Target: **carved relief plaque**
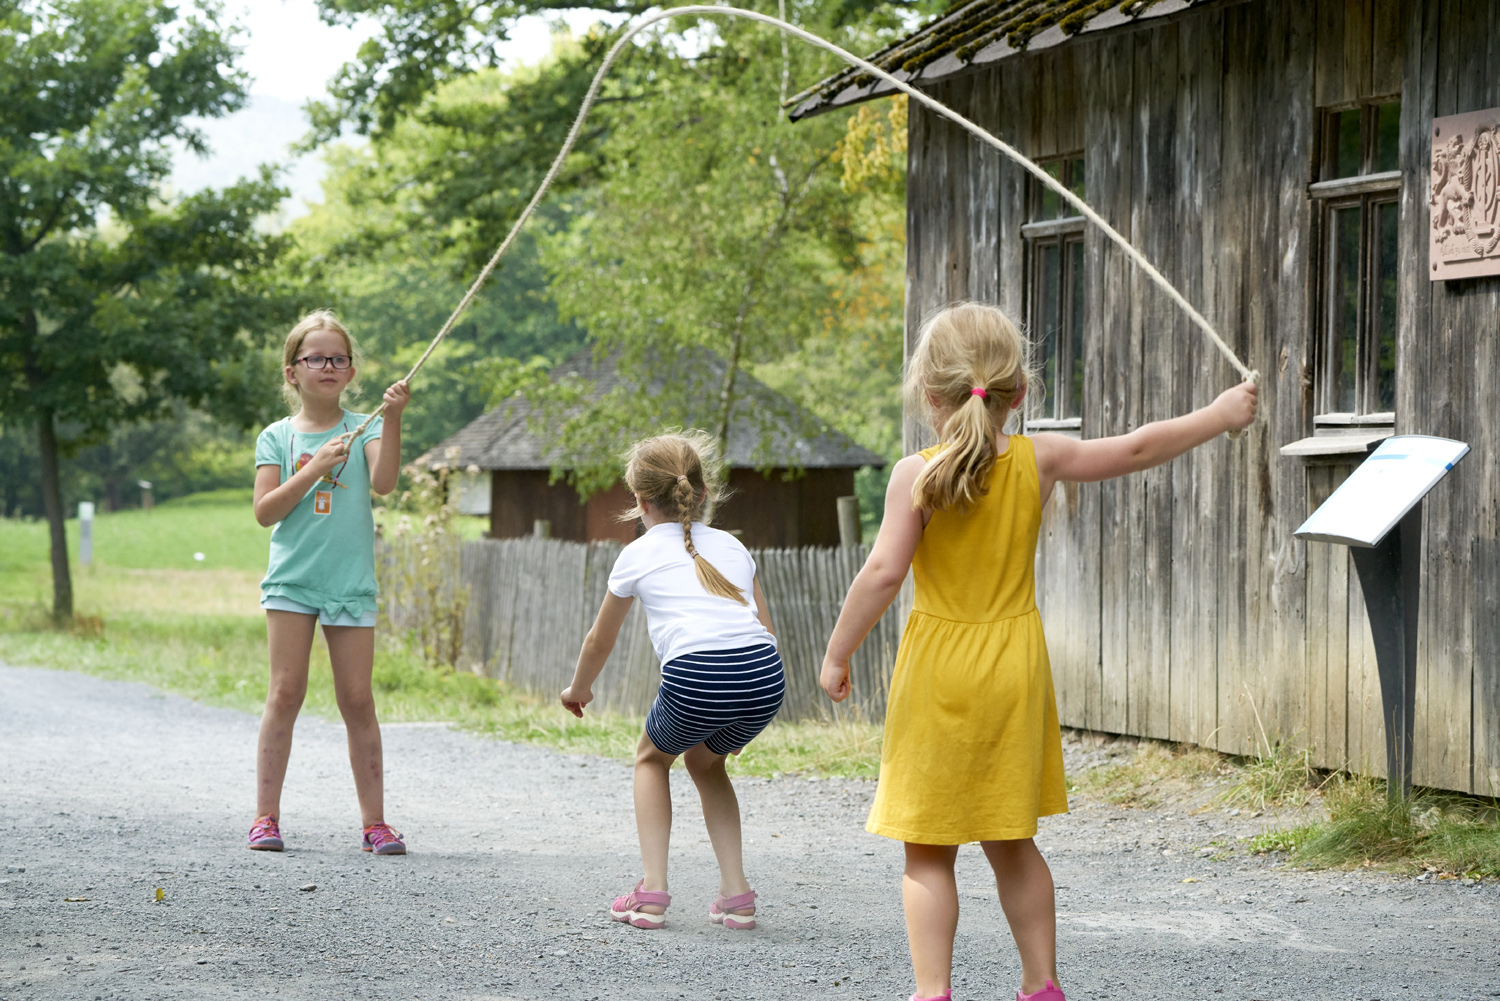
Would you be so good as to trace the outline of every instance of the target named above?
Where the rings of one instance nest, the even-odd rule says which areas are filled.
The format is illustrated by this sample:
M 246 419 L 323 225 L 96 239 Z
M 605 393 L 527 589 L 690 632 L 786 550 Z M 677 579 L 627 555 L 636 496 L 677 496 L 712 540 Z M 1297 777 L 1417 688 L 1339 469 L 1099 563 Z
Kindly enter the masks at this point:
M 1500 108 L 1434 119 L 1432 129 L 1431 183 L 1428 192 L 1430 225 L 1429 248 L 1429 277 L 1433 280 L 1500 275 Z

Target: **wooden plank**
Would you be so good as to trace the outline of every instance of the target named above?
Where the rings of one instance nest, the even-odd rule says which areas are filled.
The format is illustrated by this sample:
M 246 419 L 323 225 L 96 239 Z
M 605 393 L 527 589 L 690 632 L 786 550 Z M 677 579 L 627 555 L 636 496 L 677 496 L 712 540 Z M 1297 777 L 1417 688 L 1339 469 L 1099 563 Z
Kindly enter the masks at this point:
M 1331 740 L 1329 645 L 1329 571 L 1336 549 L 1338 558 L 1344 558 L 1342 548 L 1327 544 L 1309 543 L 1306 552 L 1306 610 L 1305 649 L 1306 739 L 1320 765 L 1329 760 L 1329 746 L 1343 742 Z M 1313 466 L 1306 470 L 1309 486 L 1309 511 L 1331 494 L 1327 467 Z M 1341 699 L 1345 693 L 1338 691 L 1336 695 Z
M 1460 464 L 1426 500 L 1425 664 L 1418 667 L 1418 714 L 1414 782 L 1467 790 L 1472 778 L 1473 646 L 1472 579 L 1467 562 L 1473 548 L 1469 525 L 1479 492 L 1475 465 Z M 1475 423 L 1493 420 L 1493 412 L 1466 413 L 1471 391 L 1476 336 L 1488 337 L 1494 314 L 1481 314 L 1479 307 L 1490 301 L 1477 282 L 1438 282 L 1433 297 L 1433 327 L 1429 341 L 1428 396 L 1433 434 L 1463 439 Z M 1488 12 L 1480 6 L 1444 0 L 1439 7 L 1438 55 L 1436 100 L 1440 115 L 1481 106 L 1473 102 L 1488 97 L 1484 83 L 1489 41 L 1474 33 L 1488 30 Z
M 1398 278 L 1396 428 L 1399 433 L 1421 433 L 1429 427 L 1428 394 L 1430 381 L 1428 345 L 1432 335 L 1434 286 L 1427 276 L 1430 123 L 1435 112 L 1437 57 L 1437 11 L 1435 3 L 1408 4 L 1405 10 L 1400 163 L 1403 174 L 1400 217 L 1400 261 Z M 1358 754 L 1354 765 L 1379 757 L 1383 774 L 1384 747 L 1365 747 L 1372 729 L 1366 695 L 1357 688 L 1364 676 L 1363 665 L 1350 659 L 1350 712 L 1351 756 Z M 1424 616 L 1418 639 L 1418 672 L 1423 673 L 1428 651 Z M 1422 612 L 1426 610 L 1429 599 L 1424 565 Z M 1356 636 L 1351 612 L 1351 659 Z
M 1180 281 L 1180 259 L 1191 217 L 1179 214 L 1180 172 L 1187 166 L 1179 152 L 1178 85 L 1179 27 L 1176 21 L 1137 35 L 1134 101 L 1150 110 L 1140 116 L 1135 147 L 1131 236 L 1170 280 Z M 1140 645 L 1130 658 L 1132 731 L 1161 740 L 1170 737 L 1173 528 L 1172 466 L 1160 466 L 1139 476 L 1137 538 L 1141 586 L 1132 589 L 1131 628 Z M 1178 309 L 1138 270 L 1133 276 L 1132 341 L 1139 347 L 1141 392 L 1136 425 L 1175 416 L 1179 409 L 1173 395 L 1173 369 L 1189 332 Z
M 1270 613 L 1262 622 L 1264 675 L 1271 720 L 1266 721 L 1283 739 L 1306 745 L 1309 702 L 1304 691 L 1278 677 L 1303 660 L 1307 616 L 1306 545 L 1292 535 L 1307 508 L 1306 479 L 1301 460 L 1281 455 L 1277 446 L 1302 437 L 1311 423 L 1302 379 L 1308 359 L 1314 298 L 1312 286 L 1313 207 L 1304 186 L 1310 180 L 1320 118 L 1309 97 L 1314 85 L 1313 63 L 1314 12 L 1304 5 L 1290 5 L 1274 30 L 1276 56 L 1267 70 L 1275 85 L 1267 88 L 1266 120 L 1278 123 L 1270 177 L 1274 240 L 1267 249 L 1268 276 L 1276 288 L 1258 350 L 1267 435 L 1261 439 L 1262 487 L 1258 515 L 1266 530 L 1265 551 L 1269 557 L 1258 562 Z
M 1034 153 L 1029 154 L 1035 159 L 1053 158 L 1063 152 L 1059 147 L 1058 134 L 1058 86 L 1056 78 L 1057 62 L 1050 51 L 1038 55 L 1029 60 L 1036 79 L 1035 116 L 1035 131 L 1032 138 Z
M 1348 597 L 1349 744 L 1349 765 L 1355 772 L 1378 777 L 1386 777 L 1386 754 L 1381 692 L 1372 636 L 1362 592 L 1350 559 L 1346 554 Z
M 1421 6 L 1413 4 L 1403 4 L 1402 0 L 1373 0 L 1371 7 L 1371 89 L 1374 96 L 1391 96 L 1400 94 L 1402 89 L 1406 23 L 1408 19 L 1402 6 Z
M 1137 531 L 1128 504 L 1130 480 L 1114 480 L 1100 484 L 1101 674 L 1099 729 L 1120 734 L 1129 731 L 1128 696 L 1130 629 L 1127 611 L 1131 581 L 1129 538 Z M 1128 225 L 1132 190 L 1130 168 L 1134 118 L 1130 96 L 1133 43 L 1127 34 L 1101 37 L 1087 131 L 1102 162 L 1099 170 L 1091 173 L 1094 207 L 1117 227 Z M 1099 371 L 1097 433 L 1105 436 L 1129 431 L 1131 392 L 1139 394 L 1139 353 L 1133 353 L 1130 341 L 1130 265 L 1091 228 L 1084 236 L 1089 272 L 1100 276 L 1097 299 L 1090 302 L 1090 315 L 1096 317 L 1100 340 Z
M 1219 475 L 1222 446 L 1215 444 L 1191 454 L 1179 473 L 1179 500 L 1174 509 L 1175 534 L 1190 548 L 1185 557 L 1173 557 L 1188 568 L 1183 580 L 1173 583 L 1173 599 L 1184 611 L 1175 617 L 1172 694 L 1178 722 L 1174 729 L 1183 739 L 1202 744 L 1214 744 L 1218 727 L 1218 553 L 1221 545 Z M 1185 78 L 1184 96 L 1193 102 L 1193 113 L 1185 118 L 1196 159 L 1188 217 L 1201 220 L 1196 280 L 1189 271 L 1190 295 L 1220 329 L 1225 321 L 1216 298 L 1221 260 L 1220 242 L 1238 229 L 1237 212 L 1221 198 L 1223 129 L 1224 23 L 1222 13 L 1212 10 L 1183 24 L 1182 59 L 1194 68 Z M 1176 393 L 1179 411 L 1207 404 L 1215 395 L 1224 365 L 1217 354 L 1195 331 L 1188 332 L 1182 369 L 1189 383 Z
M 1470 788 L 1475 794 L 1500 797 L 1500 540 L 1496 525 L 1500 511 L 1500 432 L 1494 416 L 1500 409 L 1500 347 L 1492 336 L 1477 336 L 1468 432 L 1472 453 L 1463 461 L 1474 464 L 1469 474 L 1478 481 L 1477 501 L 1473 511 L 1473 538 L 1470 563 L 1473 576 L 1474 673 L 1472 697 L 1473 713 L 1473 751 Z M 1500 54 L 1500 5 L 1489 4 L 1489 24 L 1483 35 L 1489 42 L 1486 103 L 1479 106 L 1500 106 L 1500 70 L 1495 67 Z M 1481 284 L 1489 298 L 1488 305 L 1479 304 L 1493 318 L 1500 310 L 1500 293 L 1493 278 Z
M 1314 101 L 1318 107 L 1328 107 L 1354 98 L 1346 93 L 1344 66 L 1344 36 L 1346 19 L 1345 0 L 1315 0 L 1317 17 L 1315 45 L 1315 78 Z
M 1350 669 L 1349 598 L 1351 583 L 1352 561 L 1344 547 L 1331 546 L 1328 567 L 1328 631 L 1327 730 L 1330 743 L 1317 763 L 1324 768 L 1347 768 L 1350 761 Z M 1330 476 L 1328 487 L 1330 491 L 1335 488 L 1335 480 Z
M 1080 104 L 1081 93 L 1078 61 L 1086 56 L 1079 45 L 1075 43 L 1051 49 L 1048 54 L 1055 60 L 1055 84 L 1058 90 L 1057 99 L 1057 143 L 1061 153 L 1072 154 L 1085 150 L 1083 123 L 1084 114 Z
M 1251 264 L 1247 216 L 1253 205 L 1253 151 L 1255 131 L 1253 88 L 1257 85 L 1253 47 L 1260 31 L 1259 16 L 1253 16 L 1242 6 L 1224 10 L 1224 76 L 1222 108 L 1220 199 L 1227 216 L 1219 245 L 1219 261 L 1213 315 L 1222 319 L 1217 329 L 1236 350 L 1246 344 L 1246 270 Z M 1214 746 L 1232 753 L 1251 751 L 1254 726 L 1241 675 L 1243 662 L 1250 654 L 1245 644 L 1246 597 L 1243 587 L 1245 568 L 1245 478 L 1242 469 L 1250 441 L 1243 438 L 1235 442 L 1220 441 L 1208 446 L 1215 459 L 1220 526 L 1216 573 L 1218 596 L 1216 604 L 1218 732 Z
M 996 236 L 996 303 L 1015 321 L 1024 323 L 1027 315 L 1024 242 L 1019 228 L 1027 221 L 1029 174 L 1022 167 L 1006 157 L 999 157 L 996 166 L 996 210 L 998 218 Z M 986 75 L 996 99 L 992 111 L 998 135 L 1022 142 L 1020 135 L 1027 129 L 1033 100 L 1032 78 L 1007 62 L 1002 62 Z
M 998 288 L 1000 243 L 998 238 L 1000 186 L 999 177 L 1001 154 L 965 132 L 959 137 L 968 149 L 968 215 L 965 224 L 970 246 L 967 297 L 986 302 L 996 302 Z M 995 85 L 995 75 L 991 73 L 974 74 L 970 94 L 970 114 L 973 119 L 992 129 L 997 125 L 1000 115 L 1000 88 Z
M 1372 96 L 1372 0 L 1345 0 L 1344 59 L 1344 86 L 1345 100 L 1357 100 Z

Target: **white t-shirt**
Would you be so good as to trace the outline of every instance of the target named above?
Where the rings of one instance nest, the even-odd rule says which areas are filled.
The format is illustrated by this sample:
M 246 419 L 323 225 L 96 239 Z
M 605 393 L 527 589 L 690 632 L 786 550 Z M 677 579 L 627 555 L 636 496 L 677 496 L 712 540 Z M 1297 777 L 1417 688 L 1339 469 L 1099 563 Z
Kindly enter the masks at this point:
M 694 521 L 690 529 L 695 550 L 740 590 L 749 604 L 744 605 L 706 591 L 697 578 L 694 562 L 685 549 L 681 524 L 669 523 L 657 524 L 623 549 L 611 572 L 607 587 L 615 596 L 638 598 L 645 608 L 652 645 L 662 664 L 689 653 L 775 644 L 775 638 L 758 620 L 754 596 L 755 562 L 746 548 L 730 534 Z

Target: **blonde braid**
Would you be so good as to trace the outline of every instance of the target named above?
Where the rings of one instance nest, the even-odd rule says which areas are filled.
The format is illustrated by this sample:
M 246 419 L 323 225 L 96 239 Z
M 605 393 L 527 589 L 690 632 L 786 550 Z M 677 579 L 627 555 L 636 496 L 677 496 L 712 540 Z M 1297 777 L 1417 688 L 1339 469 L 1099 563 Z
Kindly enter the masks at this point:
M 708 593 L 746 605 L 750 604 L 743 592 L 696 550 L 691 532 L 693 522 L 700 519 L 706 522 L 711 517 L 713 500 L 723 496 L 717 485 L 718 466 L 711 463 L 713 440 L 705 433 L 695 432 L 669 433 L 641 441 L 632 446 L 627 456 L 625 482 L 637 498 L 637 506 L 625 516 L 632 519 L 642 514 L 641 502 L 648 502 L 669 519 L 675 517 L 682 525 L 684 546 L 693 563 L 698 581 Z M 705 459 L 711 460 L 705 469 Z
M 685 548 L 688 554 L 696 562 L 700 558 L 691 538 L 691 527 L 696 507 L 694 493 L 691 484 L 686 475 L 678 475 L 674 491 L 673 498 L 683 530 Z

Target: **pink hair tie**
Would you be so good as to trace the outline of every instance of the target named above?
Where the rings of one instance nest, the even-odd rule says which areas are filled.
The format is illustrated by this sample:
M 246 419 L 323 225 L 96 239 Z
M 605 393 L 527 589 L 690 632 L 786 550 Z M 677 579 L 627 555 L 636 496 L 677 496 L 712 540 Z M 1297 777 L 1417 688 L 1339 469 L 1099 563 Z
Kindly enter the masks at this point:
M 987 391 L 982 387 L 975 386 L 971 390 L 971 395 L 983 398 L 987 398 Z

